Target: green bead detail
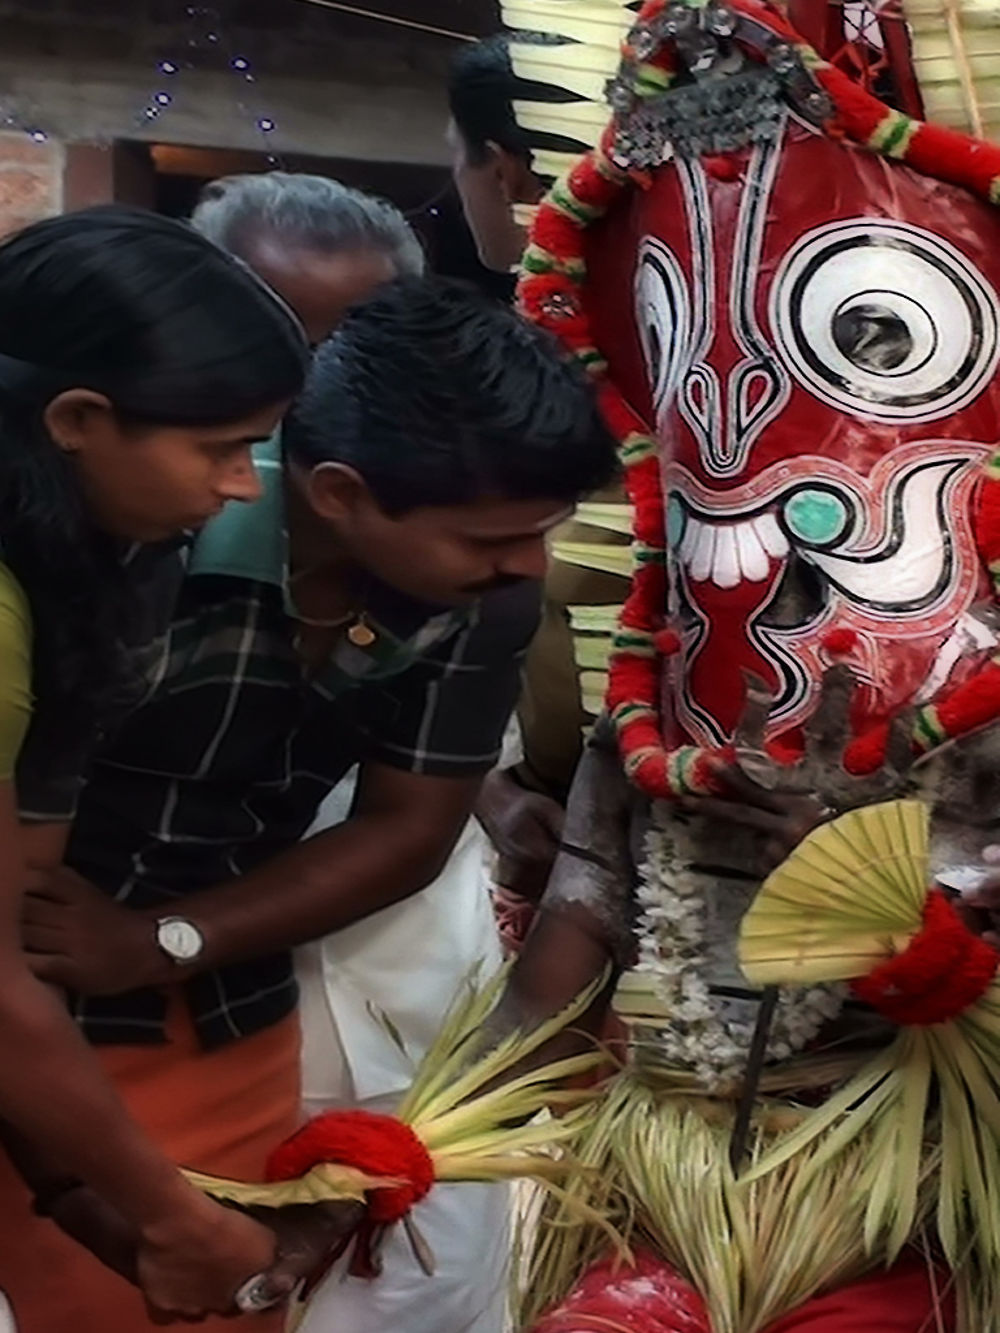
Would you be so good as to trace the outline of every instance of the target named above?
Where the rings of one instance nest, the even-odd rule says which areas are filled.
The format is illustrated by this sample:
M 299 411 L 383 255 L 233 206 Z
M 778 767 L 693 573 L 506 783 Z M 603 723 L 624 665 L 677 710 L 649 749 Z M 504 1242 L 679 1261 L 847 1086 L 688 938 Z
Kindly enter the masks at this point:
M 656 442 L 651 436 L 637 435 L 631 435 L 622 444 L 619 451 L 621 459 L 626 466 L 633 466 L 643 462 L 656 453 Z
M 549 200 L 561 211 L 575 221 L 584 225 L 588 225 L 602 215 L 602 209 L 587 204 L 577 198 L 565 183 L 559 182 L 553 188 Z
M 917 712 L 915 729 L 917 740 L 921 747 L 925 751 L 938 747 L 947 739 L 947 734 L 941 724 L 937 712 L 932 704 Z
M 636 564 L 660 564 L 665 563 L 666 551 L 662 548 L 652 546 L 637 542 L 632 544 L 632 553 Z
M 890 127 L 884 137 L 881 148 L 884 155 L 891 156 L 909 136 L 914 122 L 904 116 L 900 116 L 897 122 Z
M 837 539 L 848 528 L 849 514 L 846 504 L 840 498 L 825 490 L 807 489 L 796 493 L 784 506 L 784 519 L 791 533 L 802 541 L 815 545 L 825 545 Z
M 537 247 L 529 247 L 525 252 L 522 258 L 522 268 L 527 272 L 533 275 L 547 274 L 556 271 L 559 266 L 554 257 Z

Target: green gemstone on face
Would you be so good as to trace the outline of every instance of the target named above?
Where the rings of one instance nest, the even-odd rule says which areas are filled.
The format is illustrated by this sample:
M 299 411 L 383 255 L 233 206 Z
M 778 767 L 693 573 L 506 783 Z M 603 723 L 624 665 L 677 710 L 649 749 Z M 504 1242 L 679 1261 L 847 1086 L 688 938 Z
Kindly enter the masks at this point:
M 805 542 L 816 545 L 825 545 L 837 539 L 845 530 L 849 521 L 848 509 L 843 500 L 826 490 L 806 489 L 795 494 L 785 505 L 784 518 L 789 531 L 796 537 Z
M 667 514 L 667 537 L 669 546 L 674 549 L 679 546 L 684 534 L 686 519 L 683 507 L 679 500 L 672 495 L 668 501 Z

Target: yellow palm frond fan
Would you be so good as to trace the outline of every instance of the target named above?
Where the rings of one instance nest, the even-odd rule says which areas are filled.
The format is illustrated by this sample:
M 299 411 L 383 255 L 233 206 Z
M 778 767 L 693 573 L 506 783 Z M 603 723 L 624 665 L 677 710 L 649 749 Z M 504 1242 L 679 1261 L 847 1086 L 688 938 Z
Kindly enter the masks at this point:
M 747 979 L 758 985 L 800 985 L 855 980 L 904 950 L 922 926 L 929 872 L 927 807 L 917 801 L 897 801 L 856 810 L 814 831 L 764 883 L 741 928 L 740 961 Z
M 966 1300 L 980 1310 L 1000 1301 L 1000 985 L 997 980 L 998 953 L 965 926 L 950 899 L 930 882 L 929 811 L 918 801 L 897 801 L 853 811 L 813 832 L 765 882 L 742 925 L 740 961 L 747 978 L 757 985 L 792 986 L 851 980 L 855 993 L 900 1027 L 889 1049 L 877 1052 L 855 1076 L 765 1152 L 744 1177 L 749 1182 L 762 1178 L 809 1148 L 807 1174 L 833 1169 L 847 1148 L 865 1135 L 871 1144 L 865 1234 L 869 1253 L 886 1244 L 895 1257 L 915 1232 L 918 1185 L 929 1144 L 939 1156 L 936 1230 L 948 1261 L 960 1275 Z

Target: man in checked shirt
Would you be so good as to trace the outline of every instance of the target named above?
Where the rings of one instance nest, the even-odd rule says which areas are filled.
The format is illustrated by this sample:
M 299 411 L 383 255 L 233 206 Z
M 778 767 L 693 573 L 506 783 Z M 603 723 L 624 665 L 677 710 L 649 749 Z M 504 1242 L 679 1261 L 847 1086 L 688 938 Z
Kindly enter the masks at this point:
M 299 1108 L 298 1026 L 290 950 L 417 893 L 437 876 L 470 813 L 483 776 L 494 765 L 519 686 L 520 661 L 536 627 L 546 534 L 614 470 L 614 450 L 584 380 L 540 334 L 511 313 L 453 283 L 414 279 L 397 283 L 356 311 L 317 355 L 311 382 L 275 440 L 257 458 L 265 497 L 255 505 L 229 509 L 196 537 L 180 583 L 177 613 L 154 668 L 151 693 L 109 742 L 82 796 L 65 868 L 31 898 L 24 928 L 40 976 L 71 991 L 80 1021 L 133 1113 L 173 1157 L 194 1168 L 230 1177 L 259 1178 L 268 1151 L 294 1128 Z M 135 1292 L 28 1212 L 5 1185 L 2 1233 L 12 1296 L 28 1327 L 51 1333 L 143 1333 L 151 1327 Z M 345 823 L 301 842 L 323 798 L 356 763 L 362 769 L 355 806 Z M 280 1316 L 247 1316 L 257 1333 L 280 1329 Z M 399 957 L 400 988 L 406 987 L 406 957 Z

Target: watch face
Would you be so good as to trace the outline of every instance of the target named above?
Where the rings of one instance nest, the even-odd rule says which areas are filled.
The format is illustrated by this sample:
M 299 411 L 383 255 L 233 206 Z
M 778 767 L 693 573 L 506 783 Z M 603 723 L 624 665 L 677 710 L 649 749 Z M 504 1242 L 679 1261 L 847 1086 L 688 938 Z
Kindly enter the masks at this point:
M 160 948 L 172 958 L 181 963 L 192 961 L 197 958 L 203 948 L 203 939 L 201 933 L 193 923 L 179 919 L 169 919 L 159 923 L 157 937 Z

